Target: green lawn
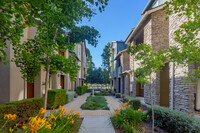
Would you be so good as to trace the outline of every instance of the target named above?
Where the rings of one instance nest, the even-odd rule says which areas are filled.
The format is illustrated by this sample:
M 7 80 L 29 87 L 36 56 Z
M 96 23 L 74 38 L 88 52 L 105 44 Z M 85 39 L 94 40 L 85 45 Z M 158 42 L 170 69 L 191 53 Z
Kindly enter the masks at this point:
M 109 110 L 109 106 L 108 108 L 106 100 L 104 97 L 100 96 L 95 97 L 89 96 L 91 97 L 87 97 L 86 101 L 81 107 L 81 109 L 86 110 Z

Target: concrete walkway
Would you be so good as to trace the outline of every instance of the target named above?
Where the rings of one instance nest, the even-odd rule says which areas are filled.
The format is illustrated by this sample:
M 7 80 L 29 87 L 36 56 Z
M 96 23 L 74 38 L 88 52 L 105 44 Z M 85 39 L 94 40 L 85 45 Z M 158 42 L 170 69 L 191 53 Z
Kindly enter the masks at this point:
M 110 120 L 110 115 L 111 117 L 114 113 L 114 110 L 120 108 L 120 104 L 116 99 L 111 96 L 105 96 L 106 100 L 107 100 L 108 106 L 111 109 L 109 110 L 83 110 L 80 108 L 82 104 L 84 104 L 88 96 L 90 96 L 90 93 L 87 93 L 75 99 L 71 102 L 63 106 L 65 109 L 66 107 L 66 111 L 72 110 L 80 112 L 81 116 L 82 117 L 84 118 L 80 129 L 79 132 L 80 133 L 115 133 L 114 129 Z M 50 112 L 50 111 L 49 109 L 47 112 L 47 116 Z
M 79 132 L 80 133 L 115 133 L 114 129 L 110 120 L 110 117 L 108 116 L 85 116 L 80 129 Z

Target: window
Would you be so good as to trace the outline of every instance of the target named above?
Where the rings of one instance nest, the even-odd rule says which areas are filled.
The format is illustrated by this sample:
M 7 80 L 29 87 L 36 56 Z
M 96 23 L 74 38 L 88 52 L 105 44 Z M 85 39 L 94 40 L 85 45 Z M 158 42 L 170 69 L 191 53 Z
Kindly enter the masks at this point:
M 152 8 L 154 8 L 158 6 L 158 0 L 157 0 L 153 3 Z
M 154 0 L 156 1 L 152 4 L 152 8 L 154 8 L 165 3 L 166 1 L 170 1 L 168 0 Z

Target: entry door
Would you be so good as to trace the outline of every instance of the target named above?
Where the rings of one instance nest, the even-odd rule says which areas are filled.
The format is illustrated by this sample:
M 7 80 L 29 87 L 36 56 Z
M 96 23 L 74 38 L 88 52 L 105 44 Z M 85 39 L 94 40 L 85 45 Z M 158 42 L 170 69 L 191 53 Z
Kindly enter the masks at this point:
M 163 67 L 161 72 L 160 73 L 160 106 L 164 106 L 169 107 L 169 63 L 166 63 L 164 67 Z
M 27 98 L 33 98 L 34 96 L 34 83 L 27 82 Z
M 64 89 L 64 75 L 61 75 L 61 81 L 60 79 L 61 89 Z

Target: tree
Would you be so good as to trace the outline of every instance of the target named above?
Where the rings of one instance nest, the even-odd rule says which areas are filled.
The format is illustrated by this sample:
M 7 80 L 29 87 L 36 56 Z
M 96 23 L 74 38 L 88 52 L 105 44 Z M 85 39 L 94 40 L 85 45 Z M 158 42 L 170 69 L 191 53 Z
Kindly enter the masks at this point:
M 106 84 L 109 83 L 109 78 L 110 64 L 110 59 L 111 53 L 110 49 L 111 45 L 112 44 L 108 43 L 107 44 L 103 50 L 103 52 L 101 56 L 102 56 L 102 83 Z
M 108 70 L 110 70 L 110 62 L 111 50 L 110 52 L 111 43 L 110 45 L 109 41 L 103 50 L 103 52 L 101 56 L 102 56 L 102 62 L 103 60 L 102 65 L 102 66 Z
M 91 43 L 91 45 L 96 47 L 98 43 L 98 40 L 96 39 L 100 38 L 100 35 L 98 31 L 93 27 L 86 26 L 83 26 L 79 27 L 74 27 L 71 31 L 69 35 L 70 37 L 70 42 L 75 43 L 82 42 L 80 41 L 87 40 L 90 45 Z
M 100 8 L 107 4 L 107 0 L 103 1 L 97 0 L 96 2 L 94 1 L 87 0 L 88 2 L 83 1 L 85 0 L 65 0 L 59 1 L 61 0 L 55 0 L 51 1 L 47 0 L 47 4 L 45 6 L 43 10 L 41 10 L 42 14 L 37 18 L 37 23 L 33 26 L 37 27 L 37 33 L 34 39 L 30 39 L 22 44 L 18 44 L 14 46 L 15 56 L 14 61 L 20 65 L 20 68 L 24 78 L 28 81 L 33 82 L 35 78 L 41 70 L 41 66 L 44 65 L 46 73 L 45 80 L 45 92 L 44 109 L 46 109 L 47 99 L 47 92 L 49 72 L 56 73 L 58 70 L 64 73 L 69 73 L 72 80 L 74 80 L 76 74 L 79 68 L 73 55 L 67 59 L 57 53 L 60 49 L 63 53 L 67 49 L 71 51 L 74 47 L 74 43 L 70 43 L 68 40 L 69 38 L 65 34 L 66 30 L 70 31 L 72 28 L 73 30 L 77 23 L 79 23 L 84 17 L 91 18 L 95 13 L 92 5 L 99 3 L 97 6 Z M 89 38 L 82 37 L 79 41 L 84 41 L 81 39 L 87 39 Z M 95 31 L 93 27 L 93 31 Z M 86 33 L 82 35 L 86 35 Z
M 86 83 L 92 83 L 93 77 L 93 71 L 95 68 L 95 64 L 93 63 L 91 54 L 88 48 L 86 48 L 87 58 L 86 57 L 86 62 L 87 66 L 86 64 L 87 68 Z
M 42 14 L 43 7 L 47 5 L 46 4 L 44 0 L 28 0 L 24 1 L 18 0 L 1 0 L 0 3 L 0 17 L 1 15 L 0 24 L 0 60 L 4 60 L 5 62 L 6 58 L 7 54 L 6 55 L 5 48 L 7 47 L 7 43 L 8 41 L 11 45 L 15 45 L 21 42 L 20 41 L 20 40 L 23 35 L 23 31 L 26 27 L 26 25 L 33 25 L 31 24 L 35 23 L 35 18 L 36 18 Z
M 154 106 L 153 100 L 152 93 L 152 80 L 155 80 L 153 79 L 152 78 L 152 74 L 157 73 L 158 73 L 165 64 L 164 63 L 166 60 L 167 59 L 166 50 L 162 51 L 163 50 L 158 50 L 157 52 L 153 52 L 152 50 L 152 46 L 144 43 L 142 43 L 140 44 L 131 46 L 129 45 L 127 52 L 130 54 L 134 56 L 134 60 L 139 61 L 140 61 L 139 66 L 136 70 L 133 70 L 133 72 L 138 76 L 135 78 L 136 82 L 143 84 L 149 84 L 150 86 L 151 107 L 152 109 L 152 133 L 154 132 L 154 111 L 153 104 Z
M 200 62 L 200 35 L 200 8 L 200 1 L 198 0 L 173 0 L 166 3 L 165 9 L 167 10 L 167 14 L 171 15 L 172 14 L 176 14 L 179 16 L 185 16 L 188 20 L 184 22 L 183 23 L 179 28 L 179 29 L 174 32 L 175 36 L 174 41 L 178 42 L 179 46 L 171 46 L 169 49 L 170 56 L 170 60 L 177 63 L 178 65 L 181 64 L 188 66 L 194 63 L 199 64 Z M 200 65 L 191 72 L 187 72 L 188 76 L 187 75 L 186 80 L 187 84 L 189 82 L 196 83 L 197 79 L 199 79 L 200 77 Z

